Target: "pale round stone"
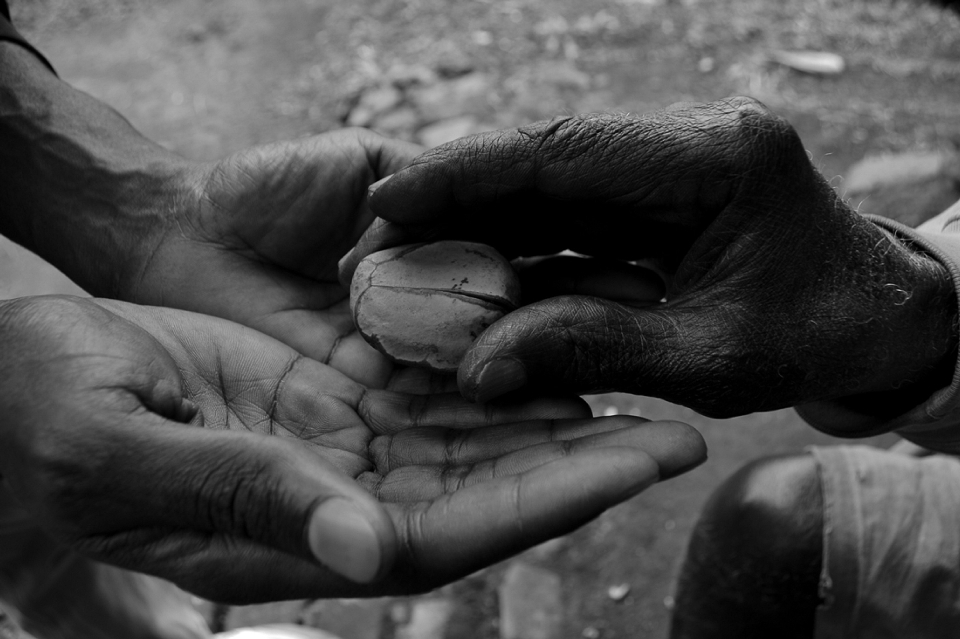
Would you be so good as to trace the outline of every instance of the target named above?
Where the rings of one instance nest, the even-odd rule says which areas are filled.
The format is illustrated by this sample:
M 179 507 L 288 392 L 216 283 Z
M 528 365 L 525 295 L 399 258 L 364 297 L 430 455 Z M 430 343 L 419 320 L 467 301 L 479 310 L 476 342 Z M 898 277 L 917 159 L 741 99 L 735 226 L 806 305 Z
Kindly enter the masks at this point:
M 463 242 L 444 241 L 432 243 L 402 246 L 371 254 L 358 265 L 351 284 L 350 305 L 357 328 L 367 341 L 393 360 L 401 364 L 426 367 L 441 372 L 454 372 L 470 346 L 484 330 L 520 303 L 519 279 L 508 261 L 488 245 Z

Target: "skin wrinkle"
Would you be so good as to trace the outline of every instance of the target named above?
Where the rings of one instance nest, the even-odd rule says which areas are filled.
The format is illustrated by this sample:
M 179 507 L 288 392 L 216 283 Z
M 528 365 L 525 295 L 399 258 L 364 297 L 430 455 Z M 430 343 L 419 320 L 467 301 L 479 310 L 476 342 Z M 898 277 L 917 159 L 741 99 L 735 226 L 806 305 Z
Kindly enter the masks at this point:
M 151 266 L 166 243 L 171 233 L 171 224 L 166 224 L 163 231 L 158 239 L 148 251 L 145 258 L 133 276 L 133 283 L 131 289 L 130 300 L 150 300 L 152 296 L 142 296 L 141 291 L 144 286 L 144 282 L 146 278 Z M 159 295 L 158 304 L 163 305 L 162 288 Z M 179 228 L 179 219 L 174 218 Z
M 443 459 L 441 463 L 444 465 L 452 465 L 458 463 L 461 458 L 468 457 L 467 453 L 469 448 L 472 431 L 466 430 L 447 430 L 444 434 L 444 440 Z M 489 424 L 491 420 L 489 418 L 485 421 Z
M 189 517 L 191 521 L 204 524 L 208 530 L 222 529 L 221 525 L 213 522 L 236 522 L 236 515 L 232 513 L 221 513 L 218 508 L 226 503 L 236 507 L 235 496 L 240 480 L 233 485 L 228 481 L 224 481 L 224 477 L 232 477 L 234 468 L 242 468 L 249 473 L 250 467 L 237 462 L 243 457 L 240 453 L 230 450 L 226 450 L 214 459 L 204 458 L 202 468 L 195 462 L 189 467 L 201 470 L 180 478 L 194 485 L 184 487 L 183 495 L 193 496 L 194 506 Z M 225 487 L 230 489 L 231 497 L 228 501 L 213 496 L 221 494 Z
M 336 338 L 334 340 L 329 351 L 322 361 L 323 364 L 328 365 L 332 362 L 336 351 L 345 338 L 349 337 L 354 331 L 350 331 L 346 333 L 338 333 Z
M 428 396 L 414 395 L 408 399 L 407 406 L 407 412 L 409 420 L 409 427 L 417 428 L 422 426 L 422 421 L 424 410 L 428 407 L 429 401 Z
M 211 221 L 218 227 L 217 220 L 221 217 L 228 216 L 220 202 L 213 198 L 212 193 L 219 193 L 223 185 L 228 183 L 227 176 L 226 162 L 217 162 L 207 174 L 199 187 L 200 191 L 197 196 L 197 209 L 202 214 L 190 217 L 195 221 L 191 226 L 206 237 L 198 238 L 212 245 L 221 243 L 224 239 L 219 231 L 213 232 L 206 229 L 206 222 Z M 213 183 L 217 183 L 217 188 L 212 187 Z M 204 214 L 211 209 L 212 213 Z M 235 235 L 235 239 L 241 239 Z
M 232 507 L 232 519 L 235 523 L 228 530 L 233 534 L 252 540 L 270 539 L 274 536 L 270 534 L 271 524 L 278 522 L 283 507 L 277 509 L 277 497 L 281 494 L 278 485 L 279 473 L 259 463 L 252 473 L 243 473 L 245 481 L 234 481 L 229 502 Z M 272 466 L 277 466 L 277 460 L 271 457 L 268 463 Z M 257 508 L 250 508 L 248 504 L 257 504 Z M 223 530 L 222 526 L 217 529 Z
M 237 481 L 233 483 L 229 502 L 233 516 L 234 524 L 230 529 L 234 534 L 250 539 L 259 539 L 261 535 L 269 530 L 269 525 L 263 529 L 259 524 L 265 519 L 268 523 L 273 519 L 276 490 L 276 473 L 267 471 L 258 466 L 255 473 L 244 481 Z M 257 504 L 257 508 L 250 508 L 249 504 Z M 258 498 L 252 496 L 257 494 Z
M 481 183 L 482 186 L 491 187 L 495 197 L 509 194 L 512 189 L 512 184 L 519 179 L 511 173 L 519 173 L 523 175 L 535 175 L 541 158 L 529 152 L 525 146 L 523 149 L 513 149 L 515 154 L 524 158 L 521 172 L 514 168 L 509 175 L 504 176 L 501 171 L 500 175 L 490 183 Z M 499 164 L 504 149 L 514 145 L 502 143 L 507 134 L 497 134 L 490 143 L 483 142 L 477 150 L 474 162 L 481 165 L 486 163 L 481 159 L 485 156 L 489 158 L 488 163 L 495 166 Z M 470 174 L 466 170 L 460 174 L 460 183 L 469 183 L 469 180 L 463 179 Z M 458 204 L 463 205 L 463 201 L 458 198 Z M 468 166 L 465 162 L 464 167 Z
M 222 405 L 226 418 L 224 423 L 229 423 L 229 417 L 233 414 L 231 406 L 231 399 L 228 395 L 226 383 L 224 376 L 222 357 L 219 344 L 215 342 L 214 346 L 215 354 L 213 359 L 217 378 L 217 387 L 220 391 L 213 393 L 218 397 L 222 398 Z
M 420 502 L 410 505 L 400 506 L 407 512 L 407 516 L 402 518 L 403 526 L 397 531 L 399 544 L 397 556 L 397 563 L 409 566 L 417 566 L 424 565 L 424 561 L 417 549 L 420 544 L 418 540 L 429 539 L 430 535 L 425 532 L 425 523 L 428 518 L 427 514 L 429 510 L 445 508 L 449 497 L 431 502 Z
M 227 234 L 217 229 L 216 234 L 205 232 L 207 237 L 202 241 L 213 248 L 235 253 L 248 258 L 255 258 L 265 273 L 271 274 L 275 271 L 279 271 L 286 277 L 291 277 L 309 283 L 315 283 L 316 279 L 303 274 L 297 266 L 280 264 L 277 260 L 266 255 L 256 248 L 255 244 L 268 243 L 262 236 L 252 243 L 238 233 Z M 208 218 L 229 217 L 233 214 L 225 207 L 210 196 L 213 181 L 233 183 L 226 174 L 229 167 L 225 161 L 217 164 L 204 184 L 204 191 L 199 200 L 200 211 L 204 210 L 203 204 L 205 201 L 214 212 L 210 215 L 198 215 L 196 227 L 203 233 L 203 221 Z M 304 198 L 309 189 L 309 184 L 305 183 L 300 186 L 300 192 L 294 199 L 290 208 L 296 208 L 296 204 Z M 246 174 L 252 188 L 255 181 L 250 169 L 240 168 L 241 175 Z M 232 246 L 227 244 L 228 235 L 235 240 Z M 232 159 L 233 164 L 242 164 L 240 159 Z M 273 163 L 280 163 L 279 159 L 274 159 Z M 228 194 L 233 198 L 237 194 Z
M 365 401 L 358 405 L 357 412 L 375 435 L 392 436 L 402 430 L 420 427 L 420 423 L 416 423 L 416 418 L 412 417 L 413 412 L 412 405 L 415 401 L 421 405 L 425 403 L 424 397 L 417 395 L 407 395 L 393 391 L 376 390 L 375 393 L 379 395 L 387 394 L 394 397 L 402 398 L 406 411 L 406 419 L 399 419 L 396 402 L 387 402 L 392 406 L 385 416 L 378 416 L 369 408 L 365 406 Z M 365 400 L 370 394 L 364 386 L 362 399 Z M 370 403 L 374 403 L 371 398 Z
M 382 493 L 384 480 L 384 475 L 373 471 L 363 471 L 354 478 L 354 479 L 370 494 L 379 501 L 386 501 L 385 497 Z
M 481 464 L 466 464 L 468 465 L 448 466 L 442 466 L 435 469 L 440 486 L 445 494 L 450 494 L 458 491 L 471 485 L 472 474 L 484 465 Z M 494 476 L 496 475 L 495 470 L 497 460 L 491 462 L 492 467 L 489 473 Z M 488 478 L 484 476 L 481 481 Z
M 373 423 L 371 410 L 369 404 L 374 400 L 370 397 L 369 388 L 360 384 L 356 384 L 356 388 L 358 392 L 357 398 L 346 403 L 355 410 L 357 414 L 365 424 Z
M 393 449 L 395 436 L 391 435 L 379 435 L 371 438 L 367 446 L 367 455 L 368 459 L 372 460 L 377 473 L 385 475 L 392 471 L 395 467 L 393 460 Z
M 267 415 L 271 429 L 272 434 L 274 424 L 278 424 L 277 413 L 280 402 L 280 395 L 287 380 L 293 371 L 300 362 L 305 361 L 305 357 L 301 353 L 296 353 L 290 360 L 285 369 L 271 390 L 270 394 L 271 398 Z M 299 433 L 292 433 L 298 438 L 302 435 L 307 425 L 304 423 Z M 287 430 L 290 428 L 283 427 Z

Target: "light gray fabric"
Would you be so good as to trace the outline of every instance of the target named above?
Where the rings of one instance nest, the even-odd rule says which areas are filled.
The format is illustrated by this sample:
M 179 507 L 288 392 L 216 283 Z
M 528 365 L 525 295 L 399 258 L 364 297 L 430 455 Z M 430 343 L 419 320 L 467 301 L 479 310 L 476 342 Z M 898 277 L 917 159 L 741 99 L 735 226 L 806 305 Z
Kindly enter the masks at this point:
M 820 589 L 824 603 L 817 611 L 815 639 L 960 638 L 960 459 L 941 455 L 919 458 L 863 446 L 811 447 L 810 451 L 819 464 L 823 490 L 824 516 L 824 550 Z

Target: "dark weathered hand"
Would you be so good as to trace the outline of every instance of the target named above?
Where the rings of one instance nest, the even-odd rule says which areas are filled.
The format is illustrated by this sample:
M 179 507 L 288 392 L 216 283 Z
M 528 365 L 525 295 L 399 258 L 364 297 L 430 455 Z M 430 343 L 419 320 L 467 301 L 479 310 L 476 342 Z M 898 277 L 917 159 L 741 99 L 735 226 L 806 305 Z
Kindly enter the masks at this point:
M 793 128 L 754 100 L 732 99 L 699 106 L 681 105 L 647 116 L 607 115 L 575 116 L 462 139 L 429 151 L 376 188 L 369 203 L 379 218 L 343 263 L 341 276 L 347 279 L 361 256 L 386 246 L 442 238 L 470 239 L 494 245 L 509 257 L 548 255 L 567 249 L 605 261 L 583 260 L 551 273 L 551 261 L 540 263 L 535 289 L 558 295 L 566 291 L 604 296 L 554 297 L 519 309 L 484 332 L 458 371 L 460 387 L 467 397 L 485 401 L 521 386 L 575 392 L 618 390 L 663 397 L 712 415 L 729 416 L 817 400 L 900 389 L 871 403 L 911 402 L 909 388 L 926 393 L 949 381 L 957 303 L 946 271 L 940 264 L 849 209 L 816 171 Z M 615 302 L 661 295 L 628 261 L 651 259 L 666 277 L 665 302 L 639 309 Z
M 622 417 L 594 420 L 581 400 L 542 400 L 483 406 L 471 404 L 456 394 L 416 394 L 370 389 L 268 337 L 234 323 L 188 312 L 69 298 L 25 298 L 0 305 L 0 355 L 5 373 L 0 380 L 0 471 L 16 497 L 50 536 L 90 558 L 165 578 L 216 601 L 250 601 L 304 597 L 372 595 L 420 591 L 445 583 L 578 526 L 656 481 L 696 465 L 705 457 L 701 438 L 686 425 Z M 410 391 L 425 392 L 411 376 L 404 383 Z

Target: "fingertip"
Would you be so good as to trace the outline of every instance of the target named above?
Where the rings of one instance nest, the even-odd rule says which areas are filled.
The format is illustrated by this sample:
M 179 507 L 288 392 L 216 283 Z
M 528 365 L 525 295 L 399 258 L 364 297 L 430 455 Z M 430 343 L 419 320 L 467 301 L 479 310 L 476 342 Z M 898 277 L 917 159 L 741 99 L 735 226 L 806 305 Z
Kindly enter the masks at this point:
M 487 403 L 510 392 L 518 390 L 526 386 L 528 379 L 525 365 L 517 359 L 511 358 L 500 358 L 471 364 L 465 361 L 458 372 L 458 382 L 462 395 L 467 399 L 481 403 Z
M 396 552 L 396 536 L 389 517 L 378 508 L 374 512 L 344 497 L 332 497 L 321 502 L 315 509 L 310 518 L 307 534 L 310 551 L 318 561 L 333 571 L 356 583 L 369 584 L 383 578 L 392 568 Z
M 376 193 L 380 188 L 384 184 L 394 176 L 390 175 L 375 182 L 368 187 L 367 195 L 368 199 L 373 199 Z
M 708 452 L 706 443 L 701 433 L 691 425 L 677 421 L 663 421 L 659 422 L 651 422 L 647 426 L 653 425 L 666 428 L 671 435 L 669 452 L 658 459 L 661 480 L 669 479 L 685 473 L 703 464 L 708 459 Z

